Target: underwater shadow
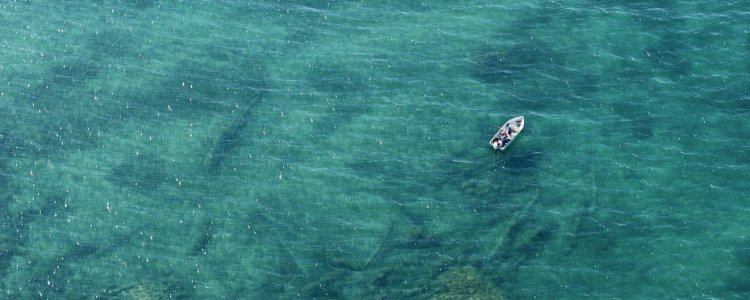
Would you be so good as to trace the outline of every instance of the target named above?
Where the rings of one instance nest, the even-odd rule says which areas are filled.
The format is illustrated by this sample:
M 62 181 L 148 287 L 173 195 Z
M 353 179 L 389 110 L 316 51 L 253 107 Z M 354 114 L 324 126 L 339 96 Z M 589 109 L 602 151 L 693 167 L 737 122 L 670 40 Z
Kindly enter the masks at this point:
M 542 42 L 537 40 L 532 40 L 511 45 L 507 48 L 492 49 L 483 51 L 475 57 L 476 64 L 473 70 L 472 76 L 481 82 L 490 84 L 506 82 L 519 77 L 532 70 L 537 69 L 551 61 L 557 61 L 559 57 L 549 46 Z
M 110 182 L 117 186 L 143 194 L 150 194 L 156 191 L 162 185 L 174 180 L 166 171 L 167 164 L 165 160 L 157 158 L 148 154 L 140 154 L 112 168 L 106 178 Z
M 637 140 L 642 140 L 654 137 L 654 132 L 653 130 L 656 125 L 656 120 L 650 113 L 648 110 L 648 105 L 645 103 L 641 103 L 630 101 L 621 101 L 610 104 L 613 112 L 625 119 L 625 123 L 620 125 L 621 127 L 629 129 L 631 134 L 631 137 Z
M 332 64 L 318 64 L 312 66 L 306 77 L 307 84 L 317 93 L 325 97 L 326 101 L 325 106 L 329 109 L 325 115 L 314 123 L 314 131 L 321 135 L 329 135 L 353 120 L 372 111 L 373 107 L 366 102 L 367 97 L 370 93 L 371 87 L 368 80 L 358 73 L 346 69 L 344 65 Z

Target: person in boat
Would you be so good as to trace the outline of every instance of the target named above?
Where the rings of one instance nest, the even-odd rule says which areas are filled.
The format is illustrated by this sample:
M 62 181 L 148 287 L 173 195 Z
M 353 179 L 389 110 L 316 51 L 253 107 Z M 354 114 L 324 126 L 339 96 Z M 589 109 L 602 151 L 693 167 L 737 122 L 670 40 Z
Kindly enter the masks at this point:
M 505 138 L 503 137 L 509 136 L 508 128 L 506 127 L 504 127 L 500 129 L 500 138 L 503 139 Z
M 497 148 L 501 148 L 502 147 L 502 143 L 499 138 L 494 138 L 491 143 L 492 143 L 493 147 L 497 149 Z
M 501 134 L 500 138 L 502 141 L 504 145 L 506 143 L 510 140 L 511 136 L 512 132 L 513 134 L 512 128 L 508 127 L 501 129 Z
M 500 141 L 500 143 L 501 147 L 505 145 L 510 142 L 510 140 L 509 136 L 503 136 Z

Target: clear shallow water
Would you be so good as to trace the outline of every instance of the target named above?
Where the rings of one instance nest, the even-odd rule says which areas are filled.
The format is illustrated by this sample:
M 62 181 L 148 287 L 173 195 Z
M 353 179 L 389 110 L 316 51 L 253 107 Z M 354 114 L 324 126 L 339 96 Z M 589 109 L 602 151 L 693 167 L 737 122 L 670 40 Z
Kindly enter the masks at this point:
M 750 7 L 742 2 L 668 2 L 650 3 L 579 1 L 566 3 L 532 2 L 432 2 L 422 4 L 300 1 L 232 2 L 121 1 L 48 3 L 43 1 L 8 1 L 0 4 L 0 110 L 0 204 L 0 291 L 4 298 L 215 298 L 463 298 L 474 296 L 517 298 L 746 298 L 750 290 L 747 192 L 749 187 L 750 43 Z M 486 143 L 500 124 L 514 115 L 526 115 L 527 129 L 506 153 L 494 153 Z

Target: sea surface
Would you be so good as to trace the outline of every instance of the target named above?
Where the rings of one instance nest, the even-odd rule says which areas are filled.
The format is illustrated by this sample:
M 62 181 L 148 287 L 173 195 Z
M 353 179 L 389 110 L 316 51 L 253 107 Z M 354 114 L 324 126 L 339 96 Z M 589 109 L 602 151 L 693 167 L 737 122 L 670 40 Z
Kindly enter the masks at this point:
M 120 0 L 84 1 L 2 0 L 0 8 L 0 299 L 469 299 L 750 299 L 750 1 L 678 1 L 503 1 L 314 1 L 310 0 L 214 1 Z M 526 117 L 526 128 L 505 152 L 494 152 L 487 143 L 501 124 L 518 114 Z

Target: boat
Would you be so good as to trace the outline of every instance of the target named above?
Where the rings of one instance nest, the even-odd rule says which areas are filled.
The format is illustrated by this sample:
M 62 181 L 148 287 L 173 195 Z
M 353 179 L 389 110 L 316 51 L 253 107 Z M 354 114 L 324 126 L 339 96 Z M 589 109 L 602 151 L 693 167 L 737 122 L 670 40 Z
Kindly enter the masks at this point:
M 492 138 L 489 143 L 495 150 L 499 150 L 504 151 L 513 141 L 523 129 L 525 124 L 524 117 L 522 116 L 517 116 L 507 121 L 498 131 Z

